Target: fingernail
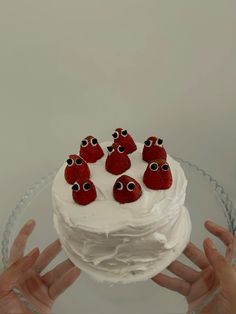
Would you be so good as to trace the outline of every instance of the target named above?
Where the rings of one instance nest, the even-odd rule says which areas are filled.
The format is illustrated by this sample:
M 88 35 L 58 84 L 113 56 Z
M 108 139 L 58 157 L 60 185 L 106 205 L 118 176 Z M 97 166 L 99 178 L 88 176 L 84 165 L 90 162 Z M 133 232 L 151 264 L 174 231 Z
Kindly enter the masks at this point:
M 35 248 L 26 255 L 26 257 L 31 257 L 35 255 L 36 253 L 36 251 L 37 253 L 39 249 L 38 248 L 37 246 L 36 248 Z
M 75 274 L 79 275 L 81 272 L 81 270 L 77 267 L 76 266 L 74 270 Z
M 208 220 L 207 223 L 209 225 L 213 227 L 219 227 L 217 224 L 212 221 Z
M 207 238 L 207 244 L 210 249 L 216 249 L 215 245 L 214 244 L 210 238 Z
M 26 226 L 30 226 L 36 223 L 35 222 L 32 218 L 31 220 L 29 220 L 26 224 Z

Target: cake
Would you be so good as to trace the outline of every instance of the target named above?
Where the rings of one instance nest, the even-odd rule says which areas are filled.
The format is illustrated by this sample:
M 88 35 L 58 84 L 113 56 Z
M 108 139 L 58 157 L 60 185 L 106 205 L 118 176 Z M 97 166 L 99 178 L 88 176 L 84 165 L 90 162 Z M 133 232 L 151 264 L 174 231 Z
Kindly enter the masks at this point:
M 76 154 L 68 155 L 67 160 L 61 167 L 55 177 L 52 188 L 53 212 L 54 225 L 65 253 L 74 264 L 98 281 L 127 283 L 145 280 L 152 277 L 162 271 L 182 253 L 189 241 L 191 230 L 191 222 L 189 213 L 184 204 L 186 193 L 187 182 L 184 172 L 179 163 L 166 153 L 162 139 L 152 136 L 146 139 L 144 143 L 135 143 L 132 137 L 126 130 L 119 128 L 113 133 L 113 141 L 99 143 L 95 137 L 89 136 L 81 141 L 80 149 Z

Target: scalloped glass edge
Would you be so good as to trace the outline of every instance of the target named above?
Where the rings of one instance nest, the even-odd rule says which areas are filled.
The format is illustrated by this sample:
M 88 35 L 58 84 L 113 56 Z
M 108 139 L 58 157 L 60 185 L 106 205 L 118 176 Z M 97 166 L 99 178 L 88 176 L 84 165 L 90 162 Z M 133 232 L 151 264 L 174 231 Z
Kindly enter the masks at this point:
M 17 219 L 20 214 L 22 209 L 26 209 L 33 199 L 41 192 L 50 184 L 51 184 L 59 168 L 56 168 L 45 176 L 39 181 L 34 184 L 28 189 L 14 209 L 9 217 L 3 233 L 2 248 L 1 247 L 2 259 L 4 270 L 8 264 L 9 246 L 10 238 L 13 227 Z M 207 172 L 196 165 L 179 157 L 171 156 L 176 160 L 192 168 L 199 173 L 208 180 L 212 189 L 218 197 L 222 204 L 225 210 L 224 213 L 227 221 L 228 227 L 230 232 L 235 236 L 236 230 L 236 226 L 235 222 L 236 216 L 236 210 L 233 205 L 233 204 L 228 195 L 222 186 Z M 188 314 L 196 314 L 200 312 L 214 297 L 218 292 L 219 288 L 215 289 L 202 303 Z M 15 292 L 24 304 L 34 313 L 38 313 L 33 306 L 28 303 L 18 290 L 14 289 Z M 235 255 L 232 261 L 232 265 L 236 263 L 236 257 Z

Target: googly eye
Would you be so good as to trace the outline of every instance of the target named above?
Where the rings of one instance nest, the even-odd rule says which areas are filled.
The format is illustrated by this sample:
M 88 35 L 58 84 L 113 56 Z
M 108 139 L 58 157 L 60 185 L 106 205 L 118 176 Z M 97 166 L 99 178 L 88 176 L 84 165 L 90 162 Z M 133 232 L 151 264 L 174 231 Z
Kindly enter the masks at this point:
M 122 134 L 123 137 L 126 137 L 128 133 L 127 130 L 122 130 L 121 134 Z
M 120 146 L 118 146 L 118 151 L 119 153 L 123 153 L 124 151 L 124 147 Z
M 112 146 L 108 146 L 107 148 L 109 156 L 112 152 L 114 151 L 112 150 L 114 150 Z
M 94 137 L 91 141 L 91 144 L 94 146 L 96 146 L 98 143 L 97 139 L 95 138 Z
M 133 191 L 135 188 L 135 183 L 133 182 L 129 182 L 127 185 L 127 190 L 129 191 Z
M 163 141 L 164 140 L 159 138 L 157 141 L 157 145 L 162 146 L 163 142 Z
M 67 160 L 67 164 L 69 167 L 73 165 L 74 164 L 74 160 L 70 158 L 68 159 Z
M 163 164 L 161 168 L 162 168 L 163 171 L 167 171 L 169 169 L 169 165 L 167 164 Z
M 152 162 L 149 167 L 152 171 L 157 171 L 159 166 L 158 165 L 156 162 Z
M 112 135 L 114 139 L 118 139 L 119 135 L 119 134 L 116 130 Z
M 123 183 L 119 181 L 117 181 L 115 185 L 115 189 L 120 190 L 120 192 L 123 188 Z
M 152 145 L 152 141 L 150 140 L 146 140 L 144 143 L 144 144 L 146 147 L 150 147 Z
M 79 191 L 80 189 L 80 185 L 77 183 L 76 183 L 72 186 L 72 190 L 75 191 Z
M 81 145 L 83 147 L 87 147 L 89 143 L 87 139 L 83 139 L 85 140 L 82 140 Z
M 92 185 L 88 182 L 87 182 L 83 184 L 83 190 L 86 191 L 90 190 L 91 186 Z
M 80 158 L 77 158 L 75 161 L 75 162 L 77 165 L 81 165 L 83 162 L 84 161 Z

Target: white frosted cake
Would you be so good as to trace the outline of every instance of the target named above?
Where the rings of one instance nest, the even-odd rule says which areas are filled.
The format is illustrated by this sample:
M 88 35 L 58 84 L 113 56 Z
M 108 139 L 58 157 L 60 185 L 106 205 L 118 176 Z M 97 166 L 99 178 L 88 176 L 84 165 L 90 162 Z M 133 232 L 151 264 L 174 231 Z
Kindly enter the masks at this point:
M 184 205 L 186 192 L 187 181 L 181 165 L 167 154 L 165 158 L 151 158 L 148 162 L 143 159 L 144 146 L 150 147 L 150 140 L 145 141 L 145 145 L 138 142 L 134 151 L 129 153 L 110 142 L 97 143 L 96 139 L 93 146 L 99 145 L 102 151 L 98 160 L 86 163 L 86 157 L 83 153 L 83 149 L 89 144 L 84 140 L 81 145 L 81 149 L 77 156 L 81 158 L 79 164 L 83 161 L 89 169 L 89 174 L 84 171 L 79 174 L 85 178 L 69 176 L 65 173 L 76 166 L 71 154 L 66 163 L 62 165 L 53 182 L 52 192 L 54 215 L 54 224 L 63 248 L 66 254 L 73 263 L 98 281 L 119 282 L 125 283 L 145 280 L 152 277 L 163 270 L 182 253 L 189 241 L 191 230 L 191 223 L 188 211 Z M 150 186 L 144 176 L 145 171 L 152 171 L 151 175 L 156 175 L 157 169 L 164 172 L 170 170 L 168 187 L 158 185 Z M 129 165 L 121 163 L 128 170 L 123 171 L 116 167 L 117 159 L 111 160 L 110 167 L 107 159 L 114 155 L 116 147 L 118 151 L 117 156 L 124 154 L 129 157 Z M 93 190 L 92 200 L 84 201 L 83 195 L 89 191 Z M 162 141 L 157 141 L 156 146 L 162 147 Z M 131 181 L 125 187 L 125 183 L 127 178 Z M 88 137 L 87 142 L 92 141 L 93 137 Z M 160 178 L 158 184 L 165 182 Z M 129 197 L 130 193 L 134 195 L 134 199 Z M 117 169 L 118 174 L 113 174 Z M 116 135 L 112 134 L 116 141 Z

